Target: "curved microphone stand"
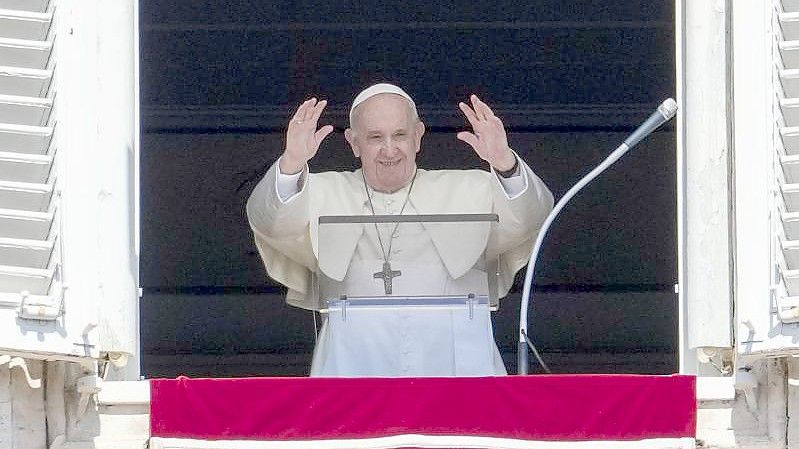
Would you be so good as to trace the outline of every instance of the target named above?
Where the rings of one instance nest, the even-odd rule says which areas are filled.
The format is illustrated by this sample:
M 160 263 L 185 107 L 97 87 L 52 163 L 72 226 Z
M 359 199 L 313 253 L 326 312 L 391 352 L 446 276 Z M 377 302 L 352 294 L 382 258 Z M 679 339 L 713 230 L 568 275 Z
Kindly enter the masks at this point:
M 662 103 L 655 112 L 600 164 L 585 176 L 571 188 L 567 192 L 557 203 L 544 222 L 538 234 L 532 250 L 526 272 L 520 310 L 520 324 L 518 348 L 518 374 L 528 374 L 528 345 L 534 352 L 539 361 L 547 372 L 550 372 L 539 356 L 528 336 L 528 317 L 530 299 L 532 295 L 531 286 L 538 254 L 546 234 L 554 220 L 570 199 L 576 195 L 579 191 L 620 158 L 635 145 L 661 125 L 673 117 L 677 110 L 677 104 L 673 99 L 669 98 Z

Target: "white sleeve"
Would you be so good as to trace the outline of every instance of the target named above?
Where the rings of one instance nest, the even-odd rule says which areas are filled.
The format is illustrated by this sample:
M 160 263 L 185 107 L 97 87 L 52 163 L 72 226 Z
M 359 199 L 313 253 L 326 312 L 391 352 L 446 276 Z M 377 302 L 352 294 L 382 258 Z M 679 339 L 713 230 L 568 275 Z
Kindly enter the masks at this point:
M 499 181 L 507 198 L 513 200 L 525 192 L 528 186 L 527 171 L 522 169 L 522 164 L 521 160 L 518 160 L 516 172 L 511 176 L 507 178 L 500 175 L 492 168 L 492 170 Z
M 276 173 L 275 182 L 276 192 L 281 203 L 286 203 L 301 191 L 304 184 L 305 176 L 304 176 L 307 171 L 307 166 L 301 171 L 295 174 L 285 174 L 280 171 L 278 162 Z

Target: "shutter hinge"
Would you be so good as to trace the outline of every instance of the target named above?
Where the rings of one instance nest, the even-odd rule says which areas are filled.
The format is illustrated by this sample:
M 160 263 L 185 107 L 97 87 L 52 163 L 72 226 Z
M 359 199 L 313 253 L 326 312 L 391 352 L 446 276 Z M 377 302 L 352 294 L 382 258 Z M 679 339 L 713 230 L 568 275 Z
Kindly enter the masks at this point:
M 27 290 L 20 293 L 21 297 L 18 312 L 18 317 L 24 319 L 42 321 L 54 321 L 64 314 L 64 294 L 66 287 L 62 285 L 57 296 L 53 296 L 31 295 Z

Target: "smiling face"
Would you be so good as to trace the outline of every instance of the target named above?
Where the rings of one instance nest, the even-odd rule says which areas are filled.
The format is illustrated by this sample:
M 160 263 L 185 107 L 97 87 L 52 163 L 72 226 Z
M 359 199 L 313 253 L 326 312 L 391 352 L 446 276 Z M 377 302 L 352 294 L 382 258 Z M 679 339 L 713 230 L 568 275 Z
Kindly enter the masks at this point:
M 424 126 L 417 117 L 409 102 L 404 98 L 395 94 L 386 93 L 376 95 L 359 104 L 353 112 L 351 127 L 345 131 L 345 137 L 350 145 L 355 156 L 360 158 L 365 180 L 375 190 L 391 193 L 398 190 L 410 182 L 416 169 L 415 158 L 420 149 L 421 138 L 424 133 Z

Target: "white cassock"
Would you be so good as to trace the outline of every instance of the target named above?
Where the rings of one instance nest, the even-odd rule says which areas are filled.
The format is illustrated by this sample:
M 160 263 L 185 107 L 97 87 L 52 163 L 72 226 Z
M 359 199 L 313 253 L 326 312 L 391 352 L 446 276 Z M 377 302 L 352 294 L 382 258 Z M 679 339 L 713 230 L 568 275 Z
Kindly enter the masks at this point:
M 401 223 L 393 234 L 394 224 L 349 226 L 348 235 L 338 236 L 335 254 L 324 252 L 320 258 L 318 217 L 326 215 L 372 215 L 360 172 L 330 172 L 293 177 L 277 174 L 276 162 L 253 192 L 247 208 L 256 243 L 269 275 L 289 288 L 287 302 L 298 307 L 317 309 L 324 307 L 313 295 L 312 283 L 318 281 L 321 290 L 355 296 L 379 296 L 385 294 L 383 280 L 374 278 L 374 273 L 381 270 L 389 241 L 391 268 L 403 272 L 392 280 L 393 296 L 478 294 L 487 292 L 485 265 L 499 265 L 498 289 L 500 296 L 506 295 L 515 274 L 526 262 L 535 234 L 552 206 L 552 194 L 522 161 L 518 176 L 500 181 L 496 174 L 478 170 L 419 171 L 403 215 L 451 213 L 497 213 L 500 222 L 492 228 L 482 225 L 453 235 L 452 229 L 417 223 Z M 507 373 L 493 339 L 490 319 L 466 322 L 461 318 L 407 311 L 371 314 L 367 320 L 348 319 L 346 337 L 331 331 L 327 322 L 321 328 L 310 374 L 325 376 L 420 376 L 495 375 Z M 408 186 L 388 195 L 370 190 L 376 215 L 399 214 L 408 194 Z M 489 260 L 477 260 L 485 252 Z M 384 248 L 376 236 L 379 230 Z

